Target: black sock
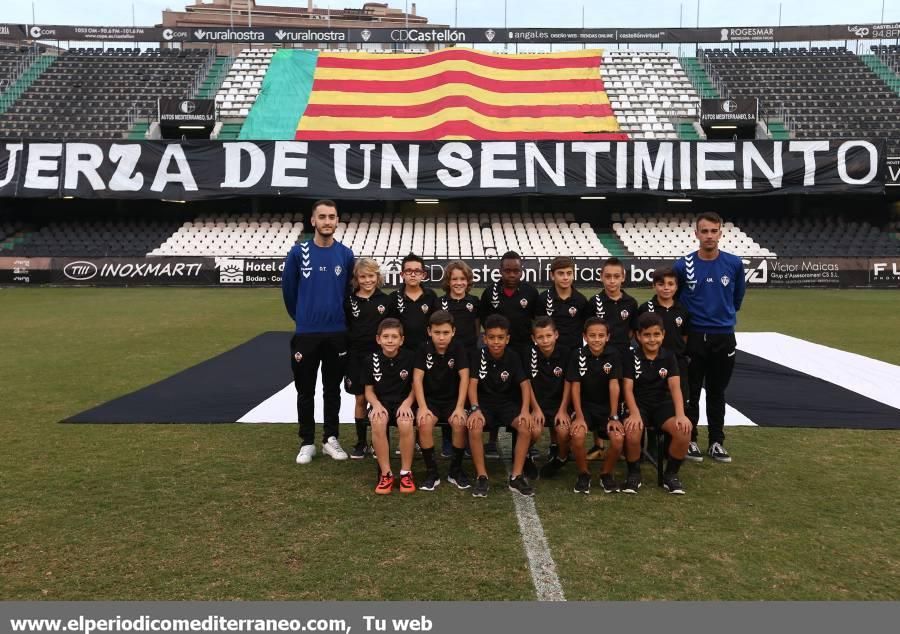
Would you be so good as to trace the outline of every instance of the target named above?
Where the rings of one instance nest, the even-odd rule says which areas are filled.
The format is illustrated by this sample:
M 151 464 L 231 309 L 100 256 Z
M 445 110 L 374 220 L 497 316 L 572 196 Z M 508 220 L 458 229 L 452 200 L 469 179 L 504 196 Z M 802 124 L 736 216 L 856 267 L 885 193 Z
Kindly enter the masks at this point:
M 640 474 L 640 460 L 632 462 L 630 461 L 627 462 L 627 468 L 628 474 Z
M 434 447 L 429 448 L 421 448 L 421 451 L 425 465 L 427 470 L 432 471 L 437 469 L 437 465 L 434 456 Z
M 671 455 L 668 459 L 665 469 L 665 474 L 672 475 L 677 474 L 683 461 L 678 459 L 672 458 Z
M 461 469 L 462 462 L 464 455 L 465 449 L 461 448 L 453 447 L 453 455 L 451 463 L 451 468 L 455 471 Z
M 355 423 L 357 438 L 357 444 L 365 447 L 367 440 L 367 430 L 368 418 L 355 418 Z

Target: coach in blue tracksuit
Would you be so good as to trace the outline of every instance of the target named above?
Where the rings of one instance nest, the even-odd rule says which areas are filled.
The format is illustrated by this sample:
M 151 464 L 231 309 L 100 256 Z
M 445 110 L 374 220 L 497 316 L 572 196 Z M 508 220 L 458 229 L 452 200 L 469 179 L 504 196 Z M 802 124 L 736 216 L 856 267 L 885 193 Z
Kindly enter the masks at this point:
M 724 447 L 725 392 L 734 369 L 736 349 L 735 329 L 737 312 L 740 308 L 745 294 L 745 281 L 743 263 L 738 256 L 719 250 L 718 244 L 721 237 L 723 222 L 719 214 L 709 212 L 698 215 L 695 232 L 701 246 L 698 250 L 679 259 L 674 266 L 678 279 L 680 301 L 689 312 L 691 323 L 687 341 L 688 369 L 690 392 L 687 414 L 693 424 L 693 433 L 688 455 L 688 459 L 703 460 L 697 444 L 697 424 L 699 417 L 699 401 L 701 389 L 705 386 L 709 445 L 707 454 L 716 462 L 731 462 L 731 457 Z
M 344 460 L 348 457 L 338 441 L 341 388 L 347 358 L 346 323 L 343 302 L 349 291 L 354 265 L 353 251 L 333 238 L 339 220 L 336 204 L 329 200 L 319 200 L 313 206 L 311 223 L 315 231 L 313 240 L 300 243 L 293 247 L 285 260 L 282 281 L 283 298 L 288 313 L 297 325 L 291 343 L 291 363 L 297 395 L 300 447 L 296 460 L 297 464 L 308 464 L 315 454 L 314 394 L 320 362 L 322 369 L 324 409 L 323 452 L 336 460 Z

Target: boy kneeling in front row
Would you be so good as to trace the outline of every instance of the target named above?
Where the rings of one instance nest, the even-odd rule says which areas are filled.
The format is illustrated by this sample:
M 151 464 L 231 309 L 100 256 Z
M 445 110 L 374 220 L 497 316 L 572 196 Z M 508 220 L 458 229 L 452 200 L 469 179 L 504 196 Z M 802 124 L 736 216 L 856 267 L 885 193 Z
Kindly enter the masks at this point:
M 662 347 L 665 334 L 663 318 L 655 313 L 645 313 L 637 319 L 637 336 L 639 347 L 633 351 L 625 365 L 624 382 L 624 398 L 629 413 L 624 424 L 626 436 L 626 456 L 628 467 L 628 477 L 621 491 L 635 495 L 641 486 L 640 461 L 641 448 L 640 441 L 642 429 L 660 429 L 667 435 L 668 455 L 663 478 L 664 486 L 671 494 L 684 495 L 684 489 L 678 477 L 678 471 L 687 454 L 691 433 L 691 423 L 685 414 L 680 382 L 678 361 L 672 352 Z M 657 460 L 663 460 L 665 456 L 658 456 Z
M 396 426 L 399 431 L 399 444 L 401 456 L 400 493 L 413 493 L 416 489 L 411 471 L 415 445 L 412 383 L 415 357 L 415 352 L 401 348 L 404 340 L 402 324 L 395 318 L 386 318 L 378 325 L 376 340 L 381 350 L 370 355 L 365 374 L 365 397 L 370 406 L 369 419 L 372 429 L 372 440 L 379 467 L 379 477 L 375 490 L 375 494 L 391 494 L 394 484 L 394 476 L 390 468 L 388 426 Z

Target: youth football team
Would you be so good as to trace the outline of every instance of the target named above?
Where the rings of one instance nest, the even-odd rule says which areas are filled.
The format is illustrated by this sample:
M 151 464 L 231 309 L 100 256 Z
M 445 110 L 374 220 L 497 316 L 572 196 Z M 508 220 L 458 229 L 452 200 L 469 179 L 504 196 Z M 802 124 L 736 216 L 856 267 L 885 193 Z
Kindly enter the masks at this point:
M 367 258 L 358 259 L 353 270 L 352 292 L 345 303 L 350 343 L 346 390 L 356 396 L 357 441 L 349 457 L 363 458 L 372 450 L 380 467 L 375 493 L 434 491 L 442 480 L 435 454 L 435 428 L 446 429 L 451 447 L 447 482 L 480 498 L 488 495 L 490 483 L 486 467 L 484 434 L 505 427 L 512 433 L 514 447 L 508 488 L 520 495 L 534 496 L 534 479 L 555 477 L 573 459 L 576 469 L 574 492 L 588 494 L 591 487 L 590 460 L 601 460 L 599 483 L 604 492 L 636 494 L 642 485 L 640 463 L 645 430 L 661 429 L 668 437 L 663 486 L 672 494 L 685 493 L 678 474 L 691 444 L 692 423 L 685 415 L 684 354 L 689 315 L 676 300 L 677 276 L 671 268 L 653 272 L 655 297 L 642 305 L 624 291 L 625 267 L 616 257 L 606 260 L 601 271 L 603 290 L 589 300 L 574 287 L 575 264 L 569 257 L 556 257 L 549 268 L 553 286 L 541 294 L 523 279 L 520 255 L 509 251 L 501 259 L 501 280 L 486 289 L 480 300 L 470 294 L 474 274 L 464 261 L 451 262 L 445 271 L 443 298 L 421 285 L 426 274 L 424 259 L 411 253 L 402 260 L 402 286 L 389 297 L 381 292 L 382 279 L 378 262 Z M 533 446 L 547 427 L 551 443 L 548 461 L 538 470 Z M 400 463 L 396 477 L 391 465 L 389 427 L 397 427 Z M 417 486 L 411 471 L 417 443 L 427 472 Z M 623 453 L 628 467 L 623 484 L 613 473 Z M 471 457 L 474 481 L 462 466 L 467 450 Z M 691 459 L 703 459 L 694 443 Z M 585 447 L 589 432 L 594 436 L 590 452 Z M 371 450 L 367 438 L 367 426 L 371 426 Z
M 741 259 L 718 249 L 723 219 L 707 212 L 697 219 L 699 250 L 652 274 L 655 296 L 641 305 L 623 289 L 626 268 L 618 258 L 608 258 L 600 269 L 603 289 L 589 300 L 574 287 L 575 265 L 570 257 L 556 257 L 550 267 L 552 286 L 541 294 L 524 280 L 521 256 L 511 251 L 501 257 L 500 279 L 487 287 L 479 299 L 472 295 L 473 271 L 464 261 L 451 262 L 445 269 L 442 298 L 425 286 L 425 260 L 411 253 L 402 260 L 402 286 L 389 296 L 382 292 L 380 263 L 368 258 L 355 260 L 352 251 L 333 238 L 338 221 L 335 202 L 322 200 L 313 205 L 314 239 L 294 246 L 285 262 L 282 285 L 286 309 L 297 325 L 291 344 L 291 361 L 297 393 L 300 447 L 296 462 L 307 465 L 315 455 L 313 397 L 320 362 L 324 400 L 323 452 L 337 460 L 349 458 L 337 439 L 341 376 L 346 391 L 355 396 L 356 443 L 349 456 L 358 460 L 372 454 L 378 461 L 377 494 L 416 492 L 412 463 L 418 445 L 426 468 L 417 488 L 433 492 L 442 481 L 435 454 L 435 429 L 441 429 L 441 454 L 450 460 L 446 482 L 484 498 L 491 488 L 484 458 L 496 455 L 497 431 L 504 426 L 513 436 L 513 450 L 508 489 L 532 497 L 534 479 L 555 477 L 573 460 L 576 468 L 574 492 L 588 494 L 591 487 L 590 460 L 601 464 L 598 482 L 604 492 L 636 494 L 641 487 L 641 449 L 649 434 L 662 433 L 665 439 L 663 487 L 673 494 L 685 494 L 678 472 L 684 460 L 703 461 L 696 436 L 701 385 L 706 387 L 710 458 L 718 462 L 732 461 L 724 446 L 725 391 L 735 364 L 735 316 L 745 292 Z M 533 459 L 544 428 L 550 431 L 549 457 L 539 470 Z M 396 477 L 391 465 L 390 428 L 397 428 L 400 462 Z M 623 482 L 617 481 L 614 470 L 623 455 L 627 466 Z M 471 457 L 473 481 L 462 465 L 467 452 Z

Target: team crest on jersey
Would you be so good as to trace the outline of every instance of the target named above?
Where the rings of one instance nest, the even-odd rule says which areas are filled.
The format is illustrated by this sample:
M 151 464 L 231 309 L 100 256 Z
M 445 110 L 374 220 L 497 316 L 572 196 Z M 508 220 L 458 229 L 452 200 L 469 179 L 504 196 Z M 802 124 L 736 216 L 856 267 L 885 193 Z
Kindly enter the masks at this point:
M 293 357 L 296 362 L 299 363 L 302 361 L 303 356 L 300 352 L 296 352 Z
M 348 377 L 346 377 L 344 383 L 345 381 L 345 386 L 347 390 L 348 390 L 352 388 L 352 380 Z
M 553 373 L 555 377 L 561 377 L 563 373 L 563 371 L 561 367 L 558 366 L 553 369 Z
M 449 360 L 448 358 L 447 364 L 448 368 L 453 369 L 455 366 L 455 360 L 454 358 L 450 358 Z
M 620 313 L 620 318 L 624 321 L 628 319 L 630 313 L 627 309 L 623 309 Z
M 342 266 L 340 265 L 336 265 L 334 268 L 335 275 L 338 276 L 340 275 L 343 270 Z
M 428 313 L 429 310 L 429 306 L 424 304 L 421 307 L 422 312 L 424 313 Z
M 519 303 L 520 303 L 520 305 L 523 309 L 527 308 L 528 304 L 528 300 L 524 298 L 522 298 Z
M 658 373 L 660 377 L 664 379 L 668 376 L 668 372 L 666 368 L 660 368 L 659 372 Z
M 471 302 L 467 302 L 466 305 L 466 307 L 469 312 L 473 312 L 474 310 L 474 306 Z
M 606 374 L 610 374 L 613 368 L 612 364 L 608 362 L 602 366 L 605 373 Z
M 730 280 L 729 276 L 725 275 L 723 275 L 720 279 L 722 285 L 727 287 L 731 280 Z
M 676 326 L 680 328 L 682 326 L 683 322 L 683 318 L 681 316 L 677 316 L 679 317 L 676 317 L 675 322 Z
M 568 312 L 569 316 L 573 318 L 576 317 L 577 312 L 577 308 L 573 306 L 568 309 Z
M 408 378 L 409 374 L 407 370 L 406 369 L 402 369 L 399 374 L 400 378 L 404 381 Z
M 386 310 L 386 306 L 379 304 L 377 307 L 377 312 L 380 314 L 384 314 Z
M 509 377 L 509 372 L 504 370 L 505 371 L 501 372 L 500 377 L 501 381 L 504 382 L 508 381 Z

